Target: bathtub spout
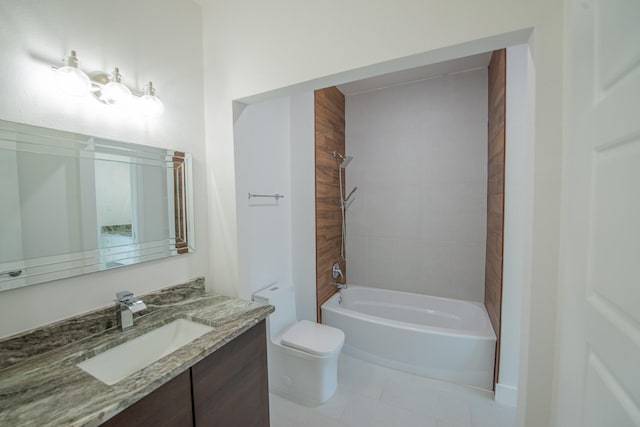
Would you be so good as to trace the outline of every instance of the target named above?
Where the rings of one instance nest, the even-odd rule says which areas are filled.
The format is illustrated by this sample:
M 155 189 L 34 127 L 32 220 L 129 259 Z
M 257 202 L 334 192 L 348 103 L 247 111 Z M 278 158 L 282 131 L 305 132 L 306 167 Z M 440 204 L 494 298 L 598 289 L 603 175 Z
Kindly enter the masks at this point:
M 335 282 L 334 282 L 334 286 L 339 290 L 343 290 L 348 288 L 346 287 L 349 286 L 345 283 L 346 284 Z

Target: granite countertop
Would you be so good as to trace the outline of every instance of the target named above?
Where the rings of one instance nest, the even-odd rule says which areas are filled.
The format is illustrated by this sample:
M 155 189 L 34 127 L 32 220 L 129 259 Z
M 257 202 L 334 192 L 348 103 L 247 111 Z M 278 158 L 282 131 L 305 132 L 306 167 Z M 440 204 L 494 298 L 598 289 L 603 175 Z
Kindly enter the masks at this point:
M 0 341 L 0 426 L 97 426 L 142 398 L 218 349 L 262 320 L 273 311 L 273 307 L 261 305 L 247 301 L 204 293 L 204 281 L 198 280 L 141 297 L 149 308 L 136 317 L 134 327 L 123 333 L 113 325 L 114 309 L 103 309 Z M 169 355 L 109 387 L 75 365 L 79 362 L 179 318 L 184 318 L 213 327 L 212 331 L 205 334 Z

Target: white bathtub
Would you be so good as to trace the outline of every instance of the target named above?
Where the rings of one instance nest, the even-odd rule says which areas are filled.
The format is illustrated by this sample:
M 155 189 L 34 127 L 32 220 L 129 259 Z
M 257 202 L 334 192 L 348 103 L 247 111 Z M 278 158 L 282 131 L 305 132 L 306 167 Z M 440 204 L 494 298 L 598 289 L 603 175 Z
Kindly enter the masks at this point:
M 343 352 L 370 362 L 419 375 L 462 384 L 466 384 L 492 390 L 496 337 L 483 304 L 471 302 L 381 289 L 349 285 L 347 289 L 336 294 L 321 306 L 323 323 L 342 329 L 346 335 Z

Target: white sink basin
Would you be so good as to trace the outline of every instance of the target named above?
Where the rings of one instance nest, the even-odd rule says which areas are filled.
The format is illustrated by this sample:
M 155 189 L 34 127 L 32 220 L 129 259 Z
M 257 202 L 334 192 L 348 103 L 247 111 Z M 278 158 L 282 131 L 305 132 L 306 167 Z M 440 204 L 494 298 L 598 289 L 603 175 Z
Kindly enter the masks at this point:
M 77 364 L 82 369 L 107 385 L 111 385 L 116 383 L 137 371 L 144 368 L 208 332 L 214 328 L 185 319 L 178 319 L 124 343 Z

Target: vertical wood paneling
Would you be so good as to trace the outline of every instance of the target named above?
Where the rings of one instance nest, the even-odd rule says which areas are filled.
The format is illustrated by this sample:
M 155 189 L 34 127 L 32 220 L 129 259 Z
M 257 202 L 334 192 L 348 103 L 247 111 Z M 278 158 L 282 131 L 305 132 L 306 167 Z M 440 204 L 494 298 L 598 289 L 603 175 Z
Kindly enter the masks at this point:
M 176 242 L 175 245 L 178 254 L 188 253 L 188 249 L 187 245 L 188 239 L 185 211 L 186 195 L 183 191 L 184 187 L 184 170 L 185 164 L 184 160 L 185 154 L 184 152 L 175 152 L 175 156 L 173 156 L 174 212 L 174 218 Z
M 344 96 L 335 86 L 315 91 L 315 185 L 316 207 L 316 285 L 317 319 L 321 321 L 321 305 L 334 294 L 336 290 L 331 273 L 332 264 L 339 262 L 346 279 L 346 266 L 341 257 L 341 222 L 340 197 L 338 169 L 340 161 L 332 155 L 333 150 L 345 155 L 345 101 Z M 345 176 L 343 171 L 343 186 Z
M 504 192 L 505 150 L 505 123 L 506 61 L 506 49 L 494 51 L 489 65 L 488 78 L 488 170 L 487 197 L 487 232 L 485 282 L 485 305 L 495 332 L 497 336 L 496 353 L 496 360 L 494 374 L 494 389 L 498 379 L 501 323 L 502 274 L 503 265 Z

